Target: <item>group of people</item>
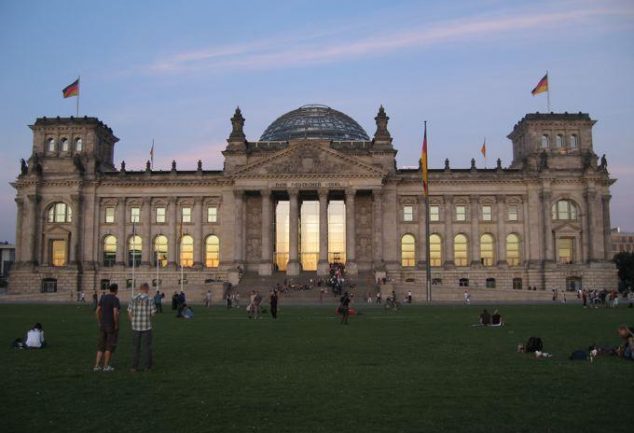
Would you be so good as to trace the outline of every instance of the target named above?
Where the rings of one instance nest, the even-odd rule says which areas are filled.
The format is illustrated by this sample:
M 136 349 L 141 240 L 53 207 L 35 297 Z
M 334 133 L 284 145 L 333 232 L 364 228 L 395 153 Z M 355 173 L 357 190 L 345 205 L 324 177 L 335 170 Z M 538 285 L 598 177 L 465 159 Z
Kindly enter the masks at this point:
M 151 370 L 153 365 L 152 358 L 152 327 L 151 318 L 157 311 L 155 301 L 149 297 L 149 286 L 146 282 L 140 286 L 138 294 L 131 299 L 127 310 L 132 332 L 132 361 L 130 371 L 136 373 L 141 365 L 146 370 Z M 109 284 L 108 293 L 100 298 L 96 311 L 96 316 L 99 328 L 99 333 L 95 363 L 93 369 L 95 371 L 111 372 L 115 369 L 111 366 L 112 357 L 117 347 L 120 324 L 120 315 L 121 305 L 117 296 L 118 288 L 117 284 Z
M 20 349 L 42 349 L 46 347 L 46 342 L 44 336 L 44 332 L 42 324 L 38 322 L 32 328 L 27 331 L 25 339 L 19 338 L 13 341 L 12 347 Z
M 503 326 L 503 321 L 502 317 L 498 311 L 498 309 L 494 310 L 493 314 L 489 313 L 487 309 L 484 309 L 480 315 L 479 320 L 479 324 L 474 326 L 489 326 L 496 327 Z
M 600 290 L 596 289 L 592 290 L 580 289 L 577 292 L 577 297 L 582 300 L 582 304 L 584 308 L 599 308 L 599 306 L 615 308 L 619 305 L 619 292 L 615 289 L 611 290 L 604 289 Z

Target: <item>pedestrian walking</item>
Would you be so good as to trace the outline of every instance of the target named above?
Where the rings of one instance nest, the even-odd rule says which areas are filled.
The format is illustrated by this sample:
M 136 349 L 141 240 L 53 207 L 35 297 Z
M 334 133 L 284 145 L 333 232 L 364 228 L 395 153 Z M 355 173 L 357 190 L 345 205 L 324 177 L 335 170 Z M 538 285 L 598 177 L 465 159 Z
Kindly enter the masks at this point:
M 93 371 L 99 371 L 110 372 L 115 369 L 110 365 L 112 357 L 117 345 L 119 327 L 120 303 L 117 297 L 118 285 L 113 283 L 109 285 L 109 293 L 102 296 L 98 303 L 96 311 L 96 316 L 99 327 L 99 335 L 97 351 L 95 363 Z
M 143 283 L 139 289 L 140 293 L 133 298 L 128 307 L 128 315 L 131 323 L 132 333 L 132 361 L 131 372 L 136 372 L 139 368 L 140 362 L 140 358 L 143 358 L 146 370 L 151 370 L 153 365 L 152 352 L 152 331 L 151 318 L 156 312 L 156 308 L 153 301 L 148 297 L 149 287 L 148 283 Z

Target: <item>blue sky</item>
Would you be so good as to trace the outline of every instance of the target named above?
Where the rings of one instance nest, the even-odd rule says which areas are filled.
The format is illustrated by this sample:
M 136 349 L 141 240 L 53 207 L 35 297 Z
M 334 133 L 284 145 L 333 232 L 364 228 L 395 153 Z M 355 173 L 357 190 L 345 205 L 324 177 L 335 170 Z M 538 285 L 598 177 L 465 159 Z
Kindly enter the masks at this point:
M 193 1 L 181 2 L 117 1 L 4 1 L 0 2 L 0 93 L 4 102 L 0 106 L 0 240 L 15 240 L 15 194 L 9 184 L 18 174 L 20 157 L 28 158 L 31 148 L 31 132 L 27 126 L 40 116 L 74 115 L 75 98 L 63 99 L 60 90 L 81 74 L 80 115 L 97 116 L 111 127 L 121 140 L 116 146 L 115 161 L 125 160 L 129 169 L 143 169 L 153 138 L 156 142 L 155 168 L 168 168 L 173 158 L 181 169 L 192 169 L 201 158 L 205 168 L 222 168 L 221 151 L 230 132 L 229 119 L 238 104 L 245 115 L 247 138 L 257 140 L 268 124 L 283 113 L 307 103 L 323 103 L 353 116 L 372 136 L 377 108 L 383 103 L 389 116 L 399 166 L 417 166 L 424 119 L 429 122 L 430 166 L 439 168 L 448 157 L 453 167 L 466 167 L 474 156 L 483 167 L 479 151 L 483 138 L 487 139 L 489 166 L 500 156 L 505 166 L 511 162 L 511 145 L 506 136 L 526 112 L 546 111 L 546 95 L 532 97 L 530 91 L 547 69 L 550 73 L 551 101 L 553 111 L 587 112 L 598 121 L 594 130 L 595 153 L 607 155 L 611 175 L 619 180 L 612 188 L 612 223 L 634 231 L 634 154 L 634 2 L 628 1 L 383 1 Z

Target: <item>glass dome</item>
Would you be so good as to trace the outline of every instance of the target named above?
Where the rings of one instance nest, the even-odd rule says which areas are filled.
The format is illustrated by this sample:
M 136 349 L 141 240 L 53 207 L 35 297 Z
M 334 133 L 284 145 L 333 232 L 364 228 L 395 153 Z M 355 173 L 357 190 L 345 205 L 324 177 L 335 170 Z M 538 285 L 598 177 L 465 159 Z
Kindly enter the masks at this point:
M 324 105 L 310 104 L 286 113 L 271 123 L 261 136 L 260 141 L 287 141 L 291 139 L 305 138 L 312 139 L 325 139 L 339 141 L 369 141 L 369 137 L 362 127 L 352 118 L 343 113 Z

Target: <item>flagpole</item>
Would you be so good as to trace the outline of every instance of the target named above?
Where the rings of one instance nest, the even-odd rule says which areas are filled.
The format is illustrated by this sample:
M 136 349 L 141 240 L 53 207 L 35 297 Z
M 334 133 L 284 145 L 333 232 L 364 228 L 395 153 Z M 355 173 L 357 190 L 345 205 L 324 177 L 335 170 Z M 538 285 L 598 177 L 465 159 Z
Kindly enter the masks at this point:
M 484 139 L 484 166 L 485 170 L 487 168 L 487 164 L 486 147 L 486 136 Z
M 132 282 L 131 295 L 132 299 L 134 297 L 135 283 L 135 268 L 136 246 L 136 238 L 135 223 L 133 220 L 132 227 L 132 238 L 134 249 L 131 251 L 133 251 L 132 256 Z
M 76 110 L 76 116 L 79 117 L 79 104 L 81 89 L 79 88 L 77 93 Z M 80 83 L 80 76 L 78 76 L 78 86 Z
M 426 297 L 427 303 L 432 303 L 431 275 L 430 250 L 430 221 L 429 190 L 429 176 L 427 173 L 427 190 L 424 191 L 425 199 L 425 209 L 426 217 L 425 215 L 426 238 Z M 426 141 L 426 125 L 427 121 L 425 119 L 424 123 L 425 137 Z M 427 159 L 427 154 L 425 154 L 425 158 Z
M 547 84 L 547 112 L 549 113 L 551 112 L 550 97 L 550 79 L 548 71 L 546 73 L 548 83 Z
M 159 291 L 160 289 L 159 270 L 159 252 L 160 251 L 156 250 L 156 290 Z

